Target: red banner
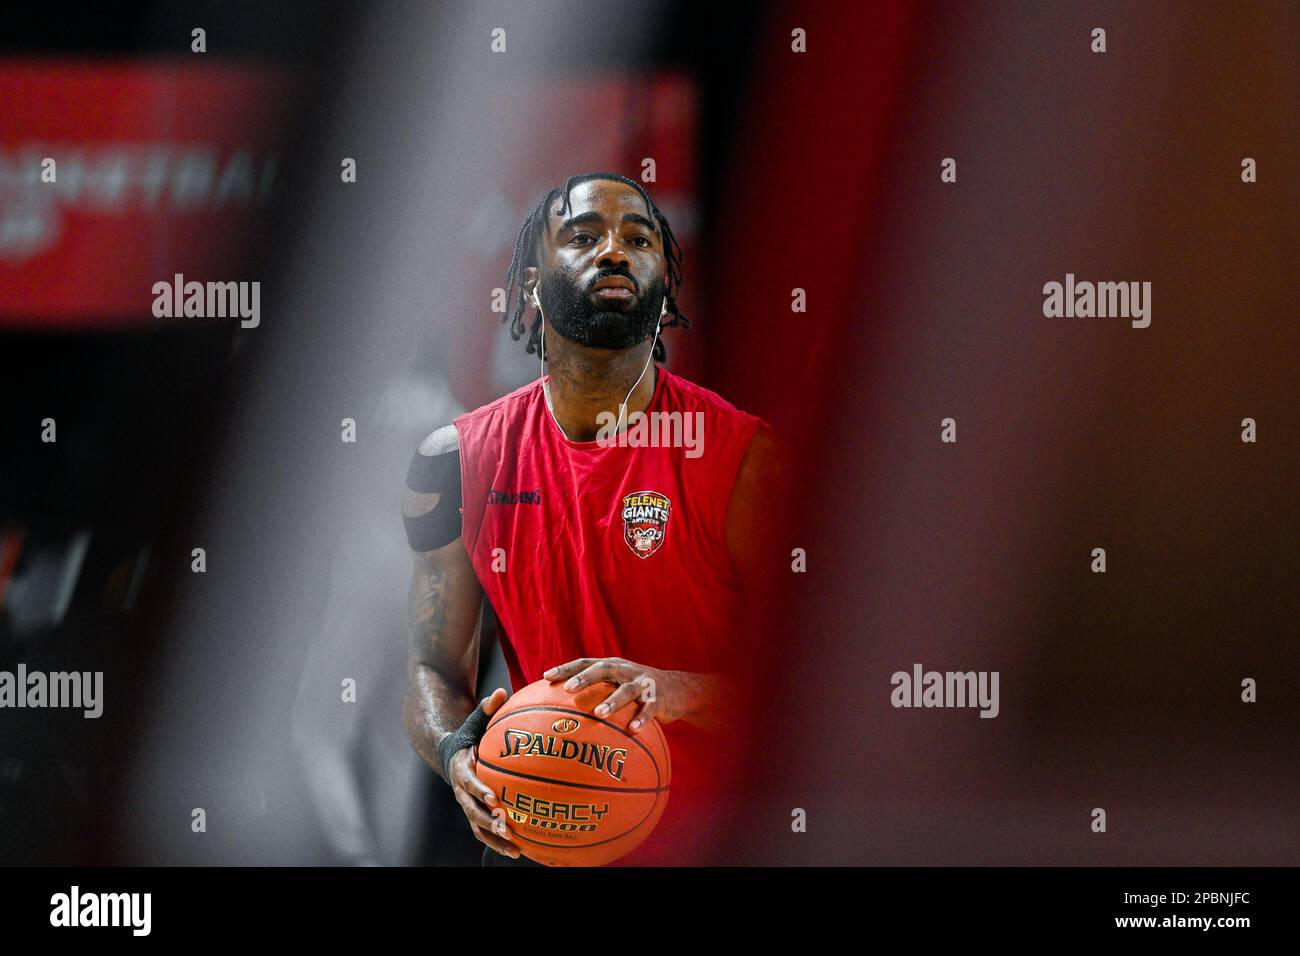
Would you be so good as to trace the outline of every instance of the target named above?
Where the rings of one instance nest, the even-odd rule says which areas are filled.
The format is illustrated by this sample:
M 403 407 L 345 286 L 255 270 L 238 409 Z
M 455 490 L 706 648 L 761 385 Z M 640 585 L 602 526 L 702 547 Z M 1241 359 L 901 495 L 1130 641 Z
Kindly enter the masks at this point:
M 152 321 L 153 283 L 180 273 L 197 280 L 251 278 L 237 274 L 254 230 L 280 189 L 276 141 L 299 84 L 283 71 L 246 65 L 160 61 L 150 64 L 31 59 L 0 61 L 0 252 L 0 326 L 53 325 L 81 327 Z

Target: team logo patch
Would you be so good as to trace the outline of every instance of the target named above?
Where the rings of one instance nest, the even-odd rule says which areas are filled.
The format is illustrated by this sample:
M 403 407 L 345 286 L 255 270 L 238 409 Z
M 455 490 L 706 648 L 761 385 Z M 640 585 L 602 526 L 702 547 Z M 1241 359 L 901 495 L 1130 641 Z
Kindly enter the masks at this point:
M 624 540 L 638 557 L 645 558 L 655 553 L 663 544 L 671 508 L 671 500 L 654 491 L 640 491 L 623 497 L 622 510 L 625 531 Z

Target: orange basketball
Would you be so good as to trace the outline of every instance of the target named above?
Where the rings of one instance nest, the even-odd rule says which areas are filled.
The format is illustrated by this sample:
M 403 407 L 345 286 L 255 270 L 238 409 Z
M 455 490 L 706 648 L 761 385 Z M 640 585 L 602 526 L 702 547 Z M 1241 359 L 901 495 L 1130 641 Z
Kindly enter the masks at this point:
M 518 691 L 492 717 L 477 747 L 477 775 L 496 795 L 506 813 L 514 844 L 529 858 L 548 865 L 600 866 L 624 856 L 644 841 L 657 825 L 668 801 L 671 767 L 667 741 L 655 719 L 634 735 L 626 728 L 639 707 L 633 702 L 602 719 L 591 712 L 616 689 L 607 681 L 572 692 L 563 690 L 563 681 L 540 680 Z

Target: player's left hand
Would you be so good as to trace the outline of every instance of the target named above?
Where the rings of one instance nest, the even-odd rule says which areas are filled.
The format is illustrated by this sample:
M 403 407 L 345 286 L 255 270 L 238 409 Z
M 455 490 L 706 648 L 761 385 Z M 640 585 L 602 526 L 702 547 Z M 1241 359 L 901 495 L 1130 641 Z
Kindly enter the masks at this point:
M 565 679 L 564 689 L 573 693 L 594 683 L 606 681 L 616 684 L 618 688 L 594 709 L 596 717 L 607 717 L 633 701 L 640 701 L 639 707 L 628 725 L 628 730 L 635 734 L 646 728 L 651 717 L 657 717 L 662 724 L 677 719 L 684 711 L 682 698 L 686 689 L 679 672 L 662 670 L 645 666 L 620 658 L 580 658 L 545 671 L 543 677 L 553 682 Z

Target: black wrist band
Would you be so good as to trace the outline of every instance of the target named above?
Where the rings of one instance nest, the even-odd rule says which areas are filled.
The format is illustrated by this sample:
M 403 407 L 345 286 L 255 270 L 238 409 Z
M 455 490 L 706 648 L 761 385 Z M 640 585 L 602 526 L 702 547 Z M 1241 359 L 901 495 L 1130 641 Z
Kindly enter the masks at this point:
M 451 781 L 450 768 L 450 760 L 455 753 L 467 747 L 474 747 L 482 737 L 489 721 L 489 717 L 484 711 L 481 701 L 458 729 L 447 736 L 439 745 L 438 752 L 444 778 L 450 785 Z

